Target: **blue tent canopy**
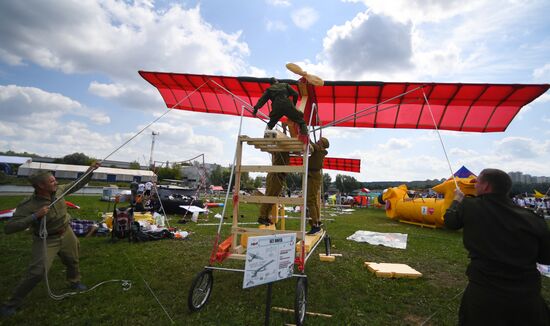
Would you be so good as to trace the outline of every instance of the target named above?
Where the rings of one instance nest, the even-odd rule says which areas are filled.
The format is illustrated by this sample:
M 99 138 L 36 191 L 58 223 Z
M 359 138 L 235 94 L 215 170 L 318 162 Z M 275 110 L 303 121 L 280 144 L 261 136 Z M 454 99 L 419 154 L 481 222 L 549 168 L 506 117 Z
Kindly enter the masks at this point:
M 461 168 L 457 170 L 454 174 L 455 177 L 462 178 L 467 178 L 471 176 L 478 177 L 463 165 Z

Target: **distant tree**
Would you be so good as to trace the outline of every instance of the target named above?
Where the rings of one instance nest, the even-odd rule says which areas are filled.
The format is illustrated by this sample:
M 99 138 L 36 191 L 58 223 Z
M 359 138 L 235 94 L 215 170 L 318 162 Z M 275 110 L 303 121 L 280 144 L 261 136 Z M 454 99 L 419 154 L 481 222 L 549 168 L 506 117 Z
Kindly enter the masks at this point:
M 286 183 L 288 188 L 294 191 L 294 190 L 301 189 L 302 187 L 302 181 L 301 174 L 295 173 L 288 173 L 286 177 Z
M 254 188 L 258 188 L 262 187 L 263 182 L 265 181 L 265 177 L 261 176 L 256 176 L 256 178 L 254 180 Z
M 90 165 L 94 160 L 93 158 L 89 157 L 83 153 L 81 153 L 75 152 L 77 153 L 70 154 L 65 156 L 60 159 L 59 158 L 59 163 L 77 165 Z
M 23 152 L 22 153 L 13 151 L 11 150 L 9 150 L 5 152 L 1 152 L 0 150 L 0 155 L 11 156 L 19 156 L 36 158 L 41 156 L 33 153 Z
M 130 163 L 129 166 L 130 169 L 134 169 L 139 170 L 141 167 L 139 163 L 140 162 L 134 161 Z
M 214 169 L 211 172 L 209 176 L 210 184 L 219 186 L 220 185 L 225 185 L 225 183 L 223 179 L 223 169 L 220 165 L 216 165 Z
M 337 189 L 341 192 L 344 193 L 349 193 L 354 190 L 361 187 L 361 183 L 359 182 L 353 177 L 345 175 L 338 174 L 336 177 L 336 181 L 335 181 Z
M 328 173 L 324 173 L 323 176 L 323 188 L 325 192 L 327 191 L 330 186 L 332 180 L 330 175 Z
M 160 167 L 156 173 L 158 177 L 158 179 L 179 179 L 181 176 L 179 167 L 175 166 L 175 167 Z

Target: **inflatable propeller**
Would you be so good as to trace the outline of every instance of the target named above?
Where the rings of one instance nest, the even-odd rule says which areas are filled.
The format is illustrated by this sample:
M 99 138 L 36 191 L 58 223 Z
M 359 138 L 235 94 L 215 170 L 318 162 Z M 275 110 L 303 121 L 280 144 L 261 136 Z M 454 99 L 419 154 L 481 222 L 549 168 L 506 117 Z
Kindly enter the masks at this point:
M 319 77 L 315 75 L 309 74 L 305 71 L 303 71 L 301 67 L 296 64 L 292 63 L 287 63 L 286 65 L 287 69 L 293 72 L 294 73 L 299 75 L 303 77 L 311 84 L 317 86 L 322 86 L 324 85 L 324 81 Z

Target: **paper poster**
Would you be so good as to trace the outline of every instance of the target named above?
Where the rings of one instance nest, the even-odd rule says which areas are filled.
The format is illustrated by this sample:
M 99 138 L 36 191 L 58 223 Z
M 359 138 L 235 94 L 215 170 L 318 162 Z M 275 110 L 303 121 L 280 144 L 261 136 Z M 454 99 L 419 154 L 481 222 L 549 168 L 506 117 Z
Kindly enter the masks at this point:
M 284 279 L 292 276 L 294 268 L 296 237 L 295 233 L 278 234 L 263 236 L 248 237 L 244 277 L 243 282 L 243 289 Z

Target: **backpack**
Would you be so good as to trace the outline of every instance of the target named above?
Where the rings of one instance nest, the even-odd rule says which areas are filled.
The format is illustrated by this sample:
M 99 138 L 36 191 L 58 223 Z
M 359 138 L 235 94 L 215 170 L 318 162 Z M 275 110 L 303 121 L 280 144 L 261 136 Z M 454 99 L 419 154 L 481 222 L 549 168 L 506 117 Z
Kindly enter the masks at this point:
M 113 219 L 112 240 L 115 240 L 115 238 L 122 239 L 127 238 L 130 242 L 133 238 L 134 234 L 132 226 L 134 221 L 133 214 L 133 207 L 117 208 L 115 206 L 113 214 Z

